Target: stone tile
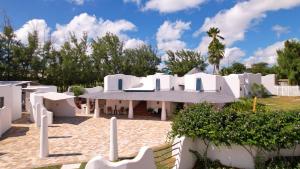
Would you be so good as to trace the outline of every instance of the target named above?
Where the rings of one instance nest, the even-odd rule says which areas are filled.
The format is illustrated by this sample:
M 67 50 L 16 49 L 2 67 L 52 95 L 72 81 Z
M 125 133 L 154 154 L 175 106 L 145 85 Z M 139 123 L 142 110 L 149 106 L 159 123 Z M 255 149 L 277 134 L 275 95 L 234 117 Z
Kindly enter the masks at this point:
M 43 159 L 38 159 L 39 149 L 39 129 L 33 124 L 28 122 L 28 116 L 24 116 L 21 120 L 14 123 L 11 130 L 4 134 L 4 138 L 0 138 L 0 168 L 11 169 L 31 168 L 49 165 L 75 163 L 84 162 L 89 160 L 96 155 L 100 154 L 107 158 L 109 151 L 109 127 L 110 117 L 101 117 L 96 119 L 91 116 L 63 117 L 55 118 L 55 123 L 49 127 L 49 149 L 50 157 Z M 118 142 L 119 156 L 127 156 L 136 153 L 143 146 L 149 146 L 151 147 L 164 144 L 166 140 L 167 134 L 171 127 L 169 121 L 160 121 L 159 118 L 149 117 L 136 117 L 130 120 L 125 116 L 122 117 L 118 117 Z

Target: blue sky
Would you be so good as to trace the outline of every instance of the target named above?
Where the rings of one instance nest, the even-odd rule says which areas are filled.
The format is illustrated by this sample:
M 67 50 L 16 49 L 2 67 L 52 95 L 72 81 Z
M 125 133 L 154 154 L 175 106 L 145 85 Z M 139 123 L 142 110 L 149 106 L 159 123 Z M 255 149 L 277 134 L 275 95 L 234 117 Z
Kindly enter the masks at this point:
M 276 49 L 282 48 L 284 40 L 296 38 L 300 37 L 300 0 L 251 0 L 247 1 L 237 0 L 28 0 L 24 1 L 18 0 L 0 0 L 0 11 L 5 13 L 9 16 L 14 27 L 18 38 L 26 43 L 27 33 L 33 28 L 39 31 L 41 39 L 47 39 L 51 38 L 58 46 L 64 42 L 68 37 L 68 32 L 74 32 L 79 38 L 84 30 L 89 32 L 89 37 L 94 38 L 98 36 L 102 36 L 108 31 L 116 34 L 123 40 L 126 47 L 133 48 L 145 43 L 149 44 L 158 49 L 159 53 L 163 56 L 165 50 L 175 50 L 188 49 L 197 50 L 205 54 L 209 40 L 204 32 L 211 26 L 216 26 L 221 29 L 221 33 L 225 38 L 226 50 L 222 65 L 225 66 L 235 61 L 243 62 L 249 65 L 253 63 L 263 61 L 272 64 L 276 64 Z

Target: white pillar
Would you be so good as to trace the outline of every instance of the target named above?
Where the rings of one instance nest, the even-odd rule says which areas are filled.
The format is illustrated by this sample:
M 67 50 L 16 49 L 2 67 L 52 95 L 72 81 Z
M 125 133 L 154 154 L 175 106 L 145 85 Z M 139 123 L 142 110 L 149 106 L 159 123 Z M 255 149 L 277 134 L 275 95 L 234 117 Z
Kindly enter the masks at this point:
M 129 107 L 128 118 L 131 119 L 133 118 L 133 102 L 131 99 L 129 102 Z
M 34 109 L 36 109 L 36 113 L 35 122 L 36 127 L 40 127 L 41 125 L 41 106 L 38 102 L 38 104 L 36 104 L 36 108 Z
M 164 101 L 162 101 L 162 107 L 161 116 L 161 120 L 164 121 L 166 120 L 166 102 Z
M 118 150 L 117 133 L 117 121 L 116 117 L 112 117 L 111 119 L 110 126 L 110 148 L 109 159 L 110 161 L 114 161 L 118 160 Z
M 44 115 L 41 117 L 41 121 L 40 136 L 40 158 L 44 158 L 48 156 L 49 152 L 48 147 L 48 124 L 47 117 L 48 116 Z
M 90 99 L 87 98 L 86 101 L 86 114 L 90 114 Z
M 94 118 L 98 118 L 100 115 L 99 105 L 99 101 L 97 98 L 95 101 L 94 117 Z

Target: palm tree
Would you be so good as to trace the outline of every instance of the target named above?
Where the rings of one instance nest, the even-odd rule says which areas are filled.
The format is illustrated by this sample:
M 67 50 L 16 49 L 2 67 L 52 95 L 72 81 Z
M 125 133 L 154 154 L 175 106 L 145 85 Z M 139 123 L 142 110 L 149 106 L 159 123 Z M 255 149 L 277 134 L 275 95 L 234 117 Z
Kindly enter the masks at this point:
M 224 40 L 224 38 L 223 37 L 219 35 L 220 31 L 218 28 L 214 27 L 213 27 L 208 30 L 210 31 L 207 31 L 208 36 L 212 38 L 212 40 L 209 45 L 208 48 L 208 60 L 210 64 L 214 65 L 213 72 L 213 74 L 218 74 L 219 72 L 220 64 L 220 60 L 223 59 L 224 55 L 225 45 L 221 43 L 219 39 Z

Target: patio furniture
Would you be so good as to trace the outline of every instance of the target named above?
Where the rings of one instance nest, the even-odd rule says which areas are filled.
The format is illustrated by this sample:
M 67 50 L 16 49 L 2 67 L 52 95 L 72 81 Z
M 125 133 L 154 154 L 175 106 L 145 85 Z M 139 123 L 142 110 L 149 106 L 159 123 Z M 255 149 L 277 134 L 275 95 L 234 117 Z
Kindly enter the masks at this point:
M 113 111 L 113 114 L 116 115 L 118 114 L 117 106 L 115 104 L 115 107 Z
M 112 107 L 107 107 L 107 114 L 112 114 L 113 112 Z
M 123 107 L 122 106 L 119 110 L 119 114 L 122 115 L 126 114 L 125 113 L 125 108 Z

